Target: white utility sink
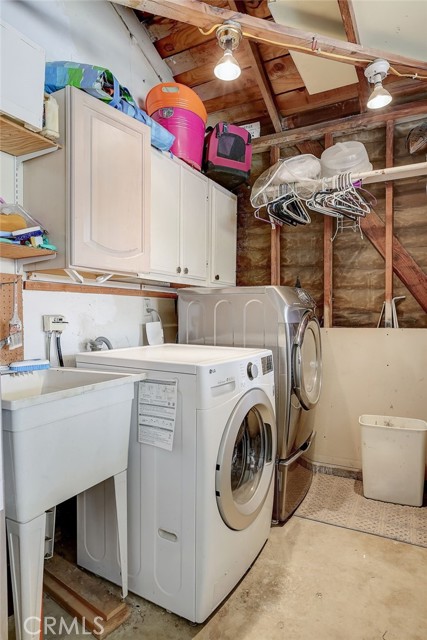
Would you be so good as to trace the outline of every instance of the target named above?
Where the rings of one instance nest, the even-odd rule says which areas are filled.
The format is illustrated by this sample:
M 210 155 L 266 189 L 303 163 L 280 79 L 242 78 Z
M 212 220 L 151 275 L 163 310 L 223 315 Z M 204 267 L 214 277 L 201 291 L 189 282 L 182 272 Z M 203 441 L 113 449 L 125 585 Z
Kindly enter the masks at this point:
M 42 593 L 46 527 L 46 511 L 67 499 L 113 476 L 114 480 L 123 596 L 127 596 L 127 466 L 131 413 L 137 405 L 134 401 L 136 383 L 145 378 L 144 374 L 128 374 L 61 368 L 35 371 L 31 373 L 4 375 L 1 381 L 6 517 L 17 640 L 38 640 L 40 627 L 39 621 Z
M 1 379 L 5 480 L 6 517 L 19 522 L 26 522 L 63 501 L 126 469 L 127 463 L 131 407 L 135 391 L 134 384 L 144 376 L 66 368 L 57 369 L 52 368 L 23 374 L 5 375 Z

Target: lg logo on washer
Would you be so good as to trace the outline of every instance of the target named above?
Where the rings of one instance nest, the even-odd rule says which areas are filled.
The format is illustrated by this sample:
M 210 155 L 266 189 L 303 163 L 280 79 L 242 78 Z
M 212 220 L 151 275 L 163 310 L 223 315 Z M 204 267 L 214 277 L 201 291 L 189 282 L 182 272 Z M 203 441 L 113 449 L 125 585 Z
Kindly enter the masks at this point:
M 216 369 L 209 369 L 209 374 L 211 374 L 216 373 Z

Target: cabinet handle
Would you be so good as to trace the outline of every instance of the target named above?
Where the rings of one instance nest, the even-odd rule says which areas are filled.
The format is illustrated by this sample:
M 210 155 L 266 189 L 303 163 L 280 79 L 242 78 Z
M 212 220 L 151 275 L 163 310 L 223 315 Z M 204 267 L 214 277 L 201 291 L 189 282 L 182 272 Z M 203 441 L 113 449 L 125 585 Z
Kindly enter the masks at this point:
M 176 271 L 178 274 L 181 273 L 181 267 L 178 266 L 176 269 Z
M 188 268 L 184 268 L 184 274 L 188 274 L 189 271 Z
M 215 280 L 219 280 L 220 278 L 221 277 L 217 274 L 216 276 L 215 274 Z

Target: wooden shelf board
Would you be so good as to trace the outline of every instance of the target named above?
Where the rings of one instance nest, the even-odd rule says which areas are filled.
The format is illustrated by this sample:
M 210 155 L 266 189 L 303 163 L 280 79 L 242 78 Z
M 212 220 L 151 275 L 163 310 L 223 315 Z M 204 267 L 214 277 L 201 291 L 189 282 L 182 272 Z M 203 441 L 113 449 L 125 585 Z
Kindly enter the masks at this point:
M 0 243 L 0 258 L 16 259 L 29 258 L 44 256 L 54 255 L 55 251 L 45 249 L 41 249 L 35 248 L 25 245 L 17 245 L 2 243 Z
M 35 132 L 31 131 L 20 124 L 11 120 L 3 115 L 0 115 L 0 150 L 11 155 L 16 156 L 24 155 L 35 152 L 51 148 L 56 147 L 57 143 Z

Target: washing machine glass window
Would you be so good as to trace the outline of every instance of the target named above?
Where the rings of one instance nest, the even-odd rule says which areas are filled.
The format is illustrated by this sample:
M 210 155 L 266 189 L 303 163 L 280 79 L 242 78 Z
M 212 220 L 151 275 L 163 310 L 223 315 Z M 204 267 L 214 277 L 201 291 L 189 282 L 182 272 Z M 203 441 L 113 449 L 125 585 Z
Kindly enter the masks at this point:
M 273 475 L 276 445 L 274 411 L 267 396 L 259 389 L 252 389 L 242 397 L 232 414 L 223 433 L 216 466 L 216 497 L 219 510 L 223 520 L 231 529 L 242 530 L 249 526 L 256 518 L 265 502 Z
M 261 478 L 263 468 L 266 458 L 271 457 L 271 440 L 266 432 L 266 427 L 257 408 L 251 408 L 243 419 L 242 423 L 237 435 L 232 456 L 231 483 L 234 500 L 239 504 L 243 504 L 250 499 L 257 487 Z
M 308 311 L 303 317 L 300 324 L 294 341 L 293 350 L 293 370 L 294 390 L 300 402 L 304 409 L 308 410 L 314 407 L 317 403 L 319 399 L 321 390 L 321 370 L 322 366 L 321 347 L 320 328 L 317 319 L 312 311 Z

